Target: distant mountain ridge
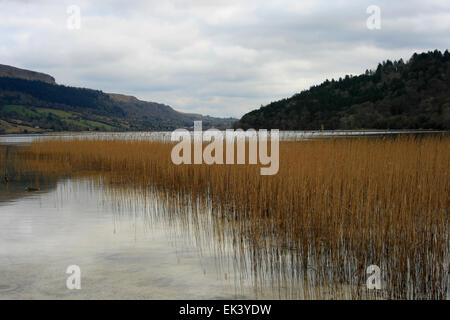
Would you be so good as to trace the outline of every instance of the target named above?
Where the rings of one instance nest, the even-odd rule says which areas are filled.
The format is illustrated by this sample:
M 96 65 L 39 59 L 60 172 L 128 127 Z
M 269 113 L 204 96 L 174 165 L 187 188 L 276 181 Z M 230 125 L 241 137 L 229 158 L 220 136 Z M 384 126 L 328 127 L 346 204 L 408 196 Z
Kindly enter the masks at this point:
M 191 128 L 194 120 L 202 120 L 205 128 L 214 127 L 220 129 L 230 128 L 237 119 L 229 118 L 219 118 L 179 112 L 167 105 L 154 102 L 141 101 L 135 97 L 113 93 L 107 93 L 97 90 L 60 85 L 56 83 L 54 78 L 46 74 L 4 65 L 0 65 L 0 132 L 7 133 L 37 132 L 50 131 L 83 131 L 87 130 L 112 131 L 171 130 L 184 127 Z
M 51 76 L 47 74 L 18 68 L 11 66 L 0 64 L 0 77 L 18 78 L 28 80 L 32 80 L 45 82 L 51 84 L 56 84 L 55 79 Z
M 327 80 L 321 84 L 296 94 L 290 98 L 276 101 L 244 115 L 239 121 L 234 124 L 235 128 L 258 128 L 289 130 L 346 129 L 431 129 L 450 130 L 450 54 L 447 49 L 444 53 L 436 50 L 428 53 L 414 54 L 406 63 L 402 60 L 392 62 L 388 60 L 379 64 L 376 70 L 366 70 L 365 74 L 354 76 L 348 75 L 338 80 Z

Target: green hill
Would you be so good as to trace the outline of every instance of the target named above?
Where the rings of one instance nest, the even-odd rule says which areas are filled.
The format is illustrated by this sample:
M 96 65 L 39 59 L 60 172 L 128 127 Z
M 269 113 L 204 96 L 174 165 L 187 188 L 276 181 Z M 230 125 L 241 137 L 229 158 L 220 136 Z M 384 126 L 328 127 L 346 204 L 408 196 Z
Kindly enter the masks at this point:
M 19 133 L 53 131 L 84 131 L 89 130 L 110 131 L 172 130 L 184 127 L 193 127 L 193 120 L 202 120 L 204 128 L 215 127 L 220 129 L 229 128 L 236 119 L 230 118 L 226 119 L 179 112 L 169 106 L 159 103 L 143 101 L 131 96 L 107 93 L 97 90 L 60 85 L 56 84 L 51 76 L 31 71 L 0 65 L 0 121 L 0 133 Z
M 376 70 L 368 70 L 363 74 L 356 76 L 348 75 L 337 80 L 327 80 L 321 84 L 296 94 L 290 98 L 274 102 L 246 114 L 234 124 L 235 128 L 258 128 L 290 130 L 342 129 L 450 129 L 450 54 L 446 49 L 444 53 L 437 51 L 413 55 L 406 63 L 402 60 L 392 62 L 388 60 L 379 64 Z

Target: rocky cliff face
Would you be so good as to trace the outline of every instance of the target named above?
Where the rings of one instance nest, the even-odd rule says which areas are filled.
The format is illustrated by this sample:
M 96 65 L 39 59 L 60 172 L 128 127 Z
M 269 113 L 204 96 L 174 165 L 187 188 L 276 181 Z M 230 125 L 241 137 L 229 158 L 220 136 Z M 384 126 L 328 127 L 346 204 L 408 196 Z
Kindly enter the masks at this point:
M 43 73 L 27 70 L 14 67 L 0 64 L 0 77 L 18 78 L 28 80 L 33 80 L 45 82 L 51 84 L 56 84 L 55 79 L 51 76 Z

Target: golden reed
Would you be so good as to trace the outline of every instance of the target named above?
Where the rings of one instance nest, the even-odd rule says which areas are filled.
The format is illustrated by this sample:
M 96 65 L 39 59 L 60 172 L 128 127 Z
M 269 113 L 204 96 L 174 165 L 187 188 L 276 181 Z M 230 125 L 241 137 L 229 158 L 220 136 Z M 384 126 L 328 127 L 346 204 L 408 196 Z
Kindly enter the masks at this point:
M 355 297 L 360 296 L 360 288 L 365 287 L 367 265 L 375 264 L 381 268 L 383 283 L 383 298 L 420 298 L 445 299 L 448 292 L 450 161 L 450 138 L 446 135 L 420 137 L 402 136 L 395 138 L 345 138 L 292 142 L 280 142 L 280 170 L 275 176 L 261 176 L 257 165 L 173 165 L 170 155 L 173 144 L 163 142 L 86 139 L 40 141 L 20 149 L 17 156 L 24 168 L 48 175 L 101 176 L 106 184 L 142 190 L 155 187 L 174 197 L 181 194 L 185 206 L 207 200 L 211 205 L 213 217 L 219 236 L 226 224 L 236 251 L 249 256 L 255 272 L 258 268 L 275 273 L 287 265 L 294 278 L 304 276 L 307 268 L 314 268 L 317 279 L 328 279 L 335 284 L 355 286 Z

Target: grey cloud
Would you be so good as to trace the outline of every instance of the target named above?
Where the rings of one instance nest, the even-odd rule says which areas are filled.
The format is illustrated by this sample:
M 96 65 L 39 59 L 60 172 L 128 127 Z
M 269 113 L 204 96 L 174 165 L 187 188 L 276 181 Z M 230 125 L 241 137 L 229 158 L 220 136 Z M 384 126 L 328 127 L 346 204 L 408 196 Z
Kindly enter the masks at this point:
M 187 0 L 153 1 L 48 1 L 0 1 L 0 62 L 50 73 L 61 83 L 101 89 L 105 91 L 133 94 L 140 98 L 169 104 L 179 110 L 222 116 L 239 116 L 261 105 L 293 94 L 329 78 L 343 76 L 348 73 L 357 74 L 385 59 L 408 58 L 413 52 L 436 49 L 447 50 L 450 31 L 450 4 L 446 1 L 433 0 L 429 1 L 299 1 L 286 0 L 268 1 L 201 1 Z M 65 26 L 67 17 L 66 8 L 70 4 L 80 5 L 82 12 L 82 26 L 80 30 L 69 31 Z M 366 8 L 372 4 L 380 5 L 382 24 L 381 30 L 367 30 L 366 25 Z

